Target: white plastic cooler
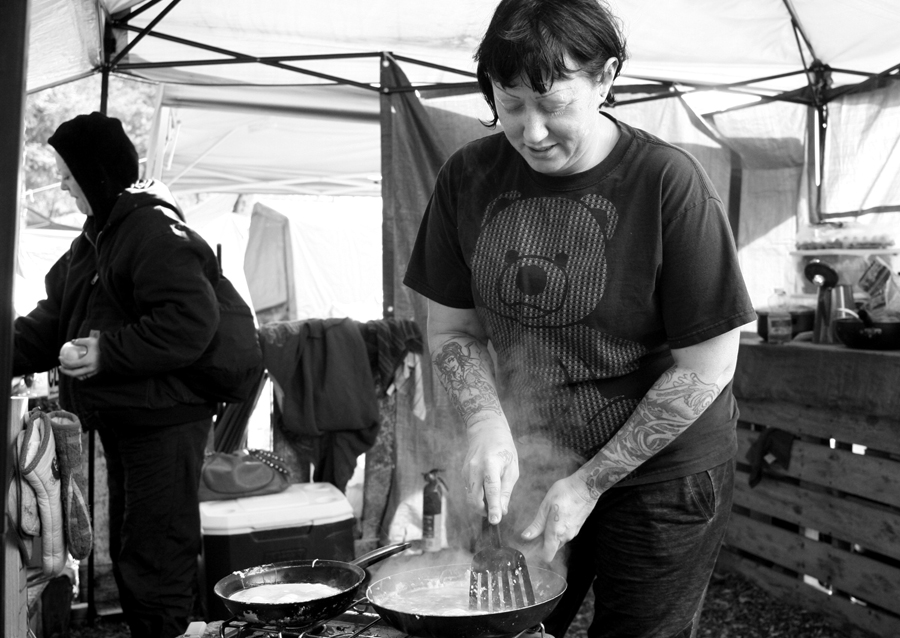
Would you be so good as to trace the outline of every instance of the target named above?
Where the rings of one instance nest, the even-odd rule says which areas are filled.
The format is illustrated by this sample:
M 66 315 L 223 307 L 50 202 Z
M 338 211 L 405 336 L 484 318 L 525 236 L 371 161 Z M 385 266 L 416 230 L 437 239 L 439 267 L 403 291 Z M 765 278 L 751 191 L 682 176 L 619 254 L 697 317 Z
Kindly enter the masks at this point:
M 349 561 L 354 559 L 353 527 L 354 519 L 352 507 L 343 493 L 334 485 L 327 483 L 290 484 L 282 493 L 230 500 L 200 503 L 203 544 L 203 598 L 207 621 L 229 618 L 229 614 L 212 589 L 219 580 L 234 571 L 275 562 L 316 558 Z

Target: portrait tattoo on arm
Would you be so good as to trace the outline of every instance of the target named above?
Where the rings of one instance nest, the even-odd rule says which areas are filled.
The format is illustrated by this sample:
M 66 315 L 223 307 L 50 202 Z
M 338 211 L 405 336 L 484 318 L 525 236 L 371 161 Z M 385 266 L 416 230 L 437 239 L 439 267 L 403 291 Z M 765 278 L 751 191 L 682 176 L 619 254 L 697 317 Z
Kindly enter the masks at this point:
M 501 413 L 499 398 L 490 377 L 493 371 L 493 364 L 489 353 L 475 340 L 465 343 L 456 340 L 444 343 L 440 351 L 433 356 L 434 368 L 454 407 L 467 426 L 476 414 L 486 411 Z

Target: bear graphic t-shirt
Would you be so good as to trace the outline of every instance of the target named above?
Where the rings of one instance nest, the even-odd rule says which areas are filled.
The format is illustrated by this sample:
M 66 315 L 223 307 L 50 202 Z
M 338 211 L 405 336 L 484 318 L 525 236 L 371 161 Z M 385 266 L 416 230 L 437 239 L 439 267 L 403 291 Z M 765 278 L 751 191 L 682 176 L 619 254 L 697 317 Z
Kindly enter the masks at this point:
M 638 129 L 616 122 L 621 135 L 611 154 L 598 166 L 579 174 L 553 177 L 533 171 L 500 133 L 472 142 L 455 153 L 441 169 L 420 229 L 403 283 L 443 306 L 475 308 L 497 355 L 497 380 L 504 409 L 516 437 L 538 437 L 588 460 L 597 452 L 626 421 L 651 385 L 673 362 L 669 348 L 692 346 L 752 321 L 755 315 L 739 269 L 732 236 L 719 198 L 699 164 L 688 153 Z M 708 469 L 734 456 L 737 409 L 729 386 L 692 426 L 620 484 L 657 481 Z

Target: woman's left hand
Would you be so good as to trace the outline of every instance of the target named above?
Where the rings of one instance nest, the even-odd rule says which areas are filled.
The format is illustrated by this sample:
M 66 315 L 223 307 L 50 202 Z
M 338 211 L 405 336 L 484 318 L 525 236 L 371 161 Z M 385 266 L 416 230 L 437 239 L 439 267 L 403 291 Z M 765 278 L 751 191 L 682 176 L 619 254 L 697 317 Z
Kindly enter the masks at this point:
M 577 473 L 553 483 L 545 496 L 534 520 L 522 533 L 523 540 L 533 540 L 543 534 L 543 542 L 539 555 L 545 562 L 550 563 L 561 546 L 570 541 L 576 536 L 593 510 L 597 500 L 591 497 L 591 492 Z

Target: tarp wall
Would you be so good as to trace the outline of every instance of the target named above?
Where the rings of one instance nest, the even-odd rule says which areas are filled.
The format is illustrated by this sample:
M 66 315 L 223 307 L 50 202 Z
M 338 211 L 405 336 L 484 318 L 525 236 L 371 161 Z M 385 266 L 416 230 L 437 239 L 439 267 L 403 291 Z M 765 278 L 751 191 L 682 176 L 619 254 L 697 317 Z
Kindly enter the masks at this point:
M 774 102 L 711 116 L 712 123 L 741 158 L 740 223 L 738 233 L 739 253 L 743 274 L 752 298 L 757 307 L 764 307 L 774 287 L 782 287 L 789 291 L 800 290 L 792 255 L 799 224 L 808 223 L 807 162 L 806 132 L 809 112 L 808 107 L 784 102 Z
M 348 317 L 361 322 L 382 318 L 381 241 L 381 213 L 378 199 L 369 197 L 313 198 L 272 196 L 263 196 L 254 204 L 250 225 L 249 242 L 243 264 L 260 322 Z
M 881 211 L 900 211 L 900 118 L 900 82 L 892 82 L 882 88 L 862 93 L 849 95 L 834 102 L 829 108 L 829 136 L 824 159 L 824 182 L 829 186 L 824 191 L 822 206 L 823 217 L 831 217 L 855 213 L 862 210 Z
M 421 103 L 412 92 L 397 92 L 381 96 L 383 211 L 385 303 L 386 316 L 415 320 L 424 333 L 427 321 L 426 299 L 404 287 L 402 281 L 418 227 L 440 166 L 449 156 L 451 147 L 434 127 Z M 431 365 L 424 365 L 422 375 L 428 410 L 425 420 L 421 420 L 413 414 L 412 406 L 401 393 L 397 398 L 394 449 L 396 460 L 382 531 L 386 531 L 393 513 L 403 500 L 423 487 L 423 473 L 440 468 L 451 494 L 464 494 L 459 470 L 462 462 L 459 441 L 466 440 L 462 426 L 450 411 L 446 398 L 440 390 L 435 391 Z M 386 57 L 381 79 L 383 86 L 400 87 L 409 85 L 407 78 L 394 60 Z M 448 500 L 448 530 L 453 534 L 463 533 L 461 524 L 469 515 L 457 497 Z M 423 362 L 430 361 L 426 342 Z M 449 543 L 456 546 L 458 538 L 450 537 Z

